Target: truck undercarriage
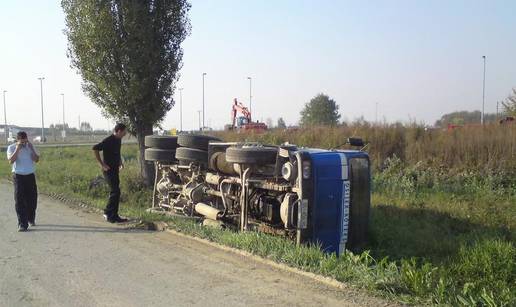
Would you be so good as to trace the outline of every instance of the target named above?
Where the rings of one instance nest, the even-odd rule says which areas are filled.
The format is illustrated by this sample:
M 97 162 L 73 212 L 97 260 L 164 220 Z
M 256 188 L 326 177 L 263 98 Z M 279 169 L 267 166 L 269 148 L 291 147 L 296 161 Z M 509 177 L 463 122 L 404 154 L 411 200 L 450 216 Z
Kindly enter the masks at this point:
M 242 231 L 254 230 L 287 237 L 299 243 L 310 242 L 318 243 L 318 238 L 314 236 L 317 210 L 313 195 L 313 184 L 314 170 L 308 152 L 293 145 L 272 146 L 255 143 L 224 143 L 219 139 L 204 135 L 185 135 L 170 137 L 149 136 L 146 140 L 146 160 L 154 162 L 156 169 L 153 203 L 153 208 L 184 216 L 197 217 L 206 225 L 236 229 Z M 339 238 L 339 241 L 348 242 L 347 226 L 341 217 L 339 224 L 334 230 L 341 237 L 345 229 L 345 238 Z M 347 205 L 344 201 L 340 201 L 336 208 L 345 219 L 350 215 L 341 209 Z M 338 251 L 338 247 L 334 246 L 330 251 Z M 369 208 L 369 203 L 361 206 Z

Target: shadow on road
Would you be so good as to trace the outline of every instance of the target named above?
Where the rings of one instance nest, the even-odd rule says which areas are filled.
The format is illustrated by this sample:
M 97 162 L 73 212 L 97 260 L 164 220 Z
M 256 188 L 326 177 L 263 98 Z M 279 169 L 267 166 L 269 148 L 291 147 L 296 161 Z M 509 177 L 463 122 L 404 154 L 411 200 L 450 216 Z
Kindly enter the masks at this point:
M 138 229 L 131 227 L 117 228 L 119 227 L 100 227 L 88 226 L 70 225 L 48 224 L 39 224 L 30 228 L 30 231 L 39 232 L 80 232 L 103 233 L 147 233 L 152 232 L 146 230 Z

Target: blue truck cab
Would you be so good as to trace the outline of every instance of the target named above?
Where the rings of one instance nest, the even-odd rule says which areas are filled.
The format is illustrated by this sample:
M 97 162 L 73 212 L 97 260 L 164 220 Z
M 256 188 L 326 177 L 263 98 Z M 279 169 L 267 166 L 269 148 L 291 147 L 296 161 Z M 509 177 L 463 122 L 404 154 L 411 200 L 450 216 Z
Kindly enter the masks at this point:
M 354 250 L 359 248 L 367 241 L 368 224 L 370 212 L 371 192 L 370 160 L 366 152 L 351 150 L 336 151 L 313 149 L 307 149 L 296 152 L 299 168 L 299 181 L 301 205 L 298 211 L 298 224 L 297 239 L 298 243 L 311 243 L 319 245 L 324 252 L 342 254 L 345 249 Z

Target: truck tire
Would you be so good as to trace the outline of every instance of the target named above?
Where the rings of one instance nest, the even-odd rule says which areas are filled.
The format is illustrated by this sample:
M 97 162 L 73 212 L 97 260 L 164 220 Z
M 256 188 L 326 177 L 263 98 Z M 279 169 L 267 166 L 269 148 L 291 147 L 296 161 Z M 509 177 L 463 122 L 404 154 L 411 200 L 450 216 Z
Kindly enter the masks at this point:
M 204 165 L 208 165 L 208 152 L 206 151 L 201 150 L 193 148 L 181 147 L 180 147 L 176 149 L 175 155 L 176 159 L 182 162 L 185 161 L 196 162 L 200 163 Z
M 208 150 L 208 146 L 210 141 L 221 141 L 221 140 L 215 137 L 210 136 L 206 135 L 197 135 L 183 134 L 178 136 L 178 143 L 180 146 L 206 151 Z
M 147 161 L 152 161 L 170 163 L 176 163 L 177 161 L 175 158 L 176 151 L 174 150 L 165 149 L 151 148 L 146 148 L 144 154 L 146 162 Z
M 243 164 L 255 164 L 259 165 L 264 164 L 272 164 L 276 163 L 277 154 L 278 152 L 277 148 L 267 147 L 229 147 L 226 151 L 226 158 L 227 162 Z
M 145 140 L 144 142 L 146 147 L 162 149 L 167 149 L 172 150 L 177 148 L 178 146 L 177 139 L 179 138 L 176 136 L 168 136 L 148 135 L 150 136 L 145 136 Z

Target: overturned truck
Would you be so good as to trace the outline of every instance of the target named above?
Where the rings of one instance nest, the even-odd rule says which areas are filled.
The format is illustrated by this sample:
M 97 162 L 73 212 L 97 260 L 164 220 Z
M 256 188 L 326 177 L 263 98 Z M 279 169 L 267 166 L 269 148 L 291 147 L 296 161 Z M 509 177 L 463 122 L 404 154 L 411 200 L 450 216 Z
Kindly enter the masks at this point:
M 340 254 L 346 249 L 355 250 L 366 242 L 370 207 L 370 161 L 367 153 L 359 150 L 328 150 L 304 148 L 289 144 L 275 146 L 249 142 L 243 143 L 228 143 L 212 136 L 184 134 L 177 136 L 147 136 L 145 158 L 155 163 L 156 173 L 154 190 L 153 209 L 166 211 L 175 214 L 199 218 L 204 225 L 237 229 L 241 231 L 254 230 L 284 236 L 299 243 L 317 243 L 325 251 Z M 353 139 L 350 145 L 361 145 L 361 140 Z

